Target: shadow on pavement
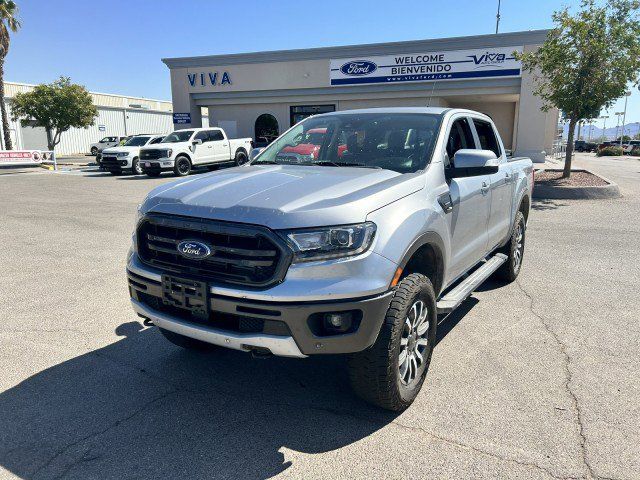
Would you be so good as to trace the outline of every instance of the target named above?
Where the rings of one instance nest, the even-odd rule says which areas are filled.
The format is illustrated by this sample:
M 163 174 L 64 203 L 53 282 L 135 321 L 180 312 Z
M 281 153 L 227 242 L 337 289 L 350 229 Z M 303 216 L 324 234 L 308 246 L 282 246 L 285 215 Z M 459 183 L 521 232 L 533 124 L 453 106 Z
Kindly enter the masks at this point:
M 564 206 L 569 205 L 566 203 L 562 203 L 556 200 L 533 199 L 531 207 L 532 209 L 537 211 L 554 210 Z
M 144 328 L 138 321 L 121 325 L 116 332 L 122 339 L 110 345 L 73 358 L 38 373 L 0 394 L 0 465 L 20 478 L 201 478 L 205 477 L 259 479 L 268 478 L 291 467 L 285 455 L 311 454 L 335 450 L 367 437 L 393 420 L 396 415 L 366 405 L 351 394 L 342 357 L 253 360 L 248 354 L 221 349 L 207 354 L 184 351 L 168 343 L 155 328 Z

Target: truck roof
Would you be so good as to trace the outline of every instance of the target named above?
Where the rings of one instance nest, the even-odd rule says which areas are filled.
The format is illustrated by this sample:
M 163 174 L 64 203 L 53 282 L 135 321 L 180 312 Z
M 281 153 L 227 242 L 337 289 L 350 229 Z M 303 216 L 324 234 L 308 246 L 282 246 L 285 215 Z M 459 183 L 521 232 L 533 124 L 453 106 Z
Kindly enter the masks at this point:
M 320 114 L 323 115 L 335 115 L 359 113 L 410 113 L 433 114 L 441 115 L 442 114 L 453 109 L 445 107 L 383 107 L 379 108 L 372 108 L 348 110 L 344 110 Z M 462 109 L 454 109 L 457 110 L 464 110 Z

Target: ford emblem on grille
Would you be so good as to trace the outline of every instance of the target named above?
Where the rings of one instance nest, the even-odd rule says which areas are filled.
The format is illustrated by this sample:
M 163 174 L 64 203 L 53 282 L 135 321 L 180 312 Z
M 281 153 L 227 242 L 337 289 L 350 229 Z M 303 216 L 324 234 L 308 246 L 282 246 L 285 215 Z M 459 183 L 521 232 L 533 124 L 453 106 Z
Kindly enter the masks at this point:
M 209 256 L 213 253 L 210 247 L 206 244 L 198 241 L 192 240 L 187 240 L 180 242 L 177 246 L 177 251 L 183 256 L 190 259 L 203 259 Z

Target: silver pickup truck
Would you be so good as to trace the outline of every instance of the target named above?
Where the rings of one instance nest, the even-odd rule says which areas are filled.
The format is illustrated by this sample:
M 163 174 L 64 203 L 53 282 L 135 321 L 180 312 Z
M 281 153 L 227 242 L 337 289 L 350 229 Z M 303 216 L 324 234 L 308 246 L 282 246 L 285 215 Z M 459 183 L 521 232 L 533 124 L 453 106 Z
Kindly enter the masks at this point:
M 352 388 L 364 399 L 383 408 L 399 411 L 409 406 L 423 385 L 436 340 L 437 321 L 457 307 L 490 275 L 512 282 L 521 270 L 533 182 L 532 161 L 526 158 L 506 158 L 504 146 L 490 117 L 473 111 L 442 108 L 388 108 L 336 112 L 310 117 L 291 128 L 246 165 L 158 186 L 141 205 L 127 268 L 131 302 L 136 313 L 156 325 L 168 340 L 184 348 L 210 349 L 216 346 L 246 351 L 260 357 L 275 355 L 294 357 L 347 353 Z M 309 130 L 323 134 L 312 149 L 303 144 Z

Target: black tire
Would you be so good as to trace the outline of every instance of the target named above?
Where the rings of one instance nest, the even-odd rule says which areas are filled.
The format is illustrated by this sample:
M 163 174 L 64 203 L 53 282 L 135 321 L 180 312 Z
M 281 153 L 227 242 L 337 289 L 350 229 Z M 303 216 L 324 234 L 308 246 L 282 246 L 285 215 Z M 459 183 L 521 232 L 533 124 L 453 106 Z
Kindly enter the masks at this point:
M 97 156 L 99 152 L 98 151 L 97 147 L 92 147 L 90 151 L 91 155 L 96 156 Z
M 218 348 L 217 346 L 195 339 L 185 336 L 176 333 L 162 328 L 159 328 L 160 331 L 165 338 L 175 345 L 185 349 L 191 350 L 206 351 L 210 351 Z
M 139 161 L 138 157 L 134 157 L 132 161 L 132 165 L 131 172 L 134 175 L 139 175 L 143 174 L 143 171 Z
M 513 282 L 517 277 L 521 269 L 524 254 L 526 231 L 526 225 L 523 213 L 518 211 L 515 218 L 511 236 L 509 241 L 505 246 L 500 249 L 500 253 L 504 253 L 508 258 L 506 262 L 495 272 L 494 277 L 508 283 Z
M 161 175 L 161 171 L 145 171 L 146 175 L 150 177 L 158 177 Z
M 426 276 L 415 273 L 407 276 L 397 286 L 376 342 L 368 349 L 350 356 L 348 363 L 350 381 L 354 392 L 367 402 L 388 410 L 401 411 L 411 405 L 421 388 L 428 370 L 436 340 L 437 322 L 436 297 L 432 284 Z M 428 323 L 426 331 L 413 337 L 412 328 L 405 325 L 407 320 L 411 323 L 413 307 L 420 300 L 426 308 L 424 321 Z M 417 356 L 414 368 L 411 359 L 411 354 L 405 354 L 413 348 L 420 353 L 422 360 L 419 366 Z M 403 352 L 409 361 L 403 378 L 401 368 L 406 362 L 400 363 Z M 405 379 L 410 380 L 412 367 L 415 374 L 413 380 L 405 383 Z M 423 342 L 418 344 L 417 339 Z
M 240 166 L 246 163 L 249 159 L 247 154 L 244 150 L 240 149 L 236 152 L 235 157 L 235 162 L 236 166 Z
M 192 167 L 191 162 L 186 156 L 181 155 L 176 158 L 174 168 L 174 174 L 177 176 L 188 176 L 191 171 Z

